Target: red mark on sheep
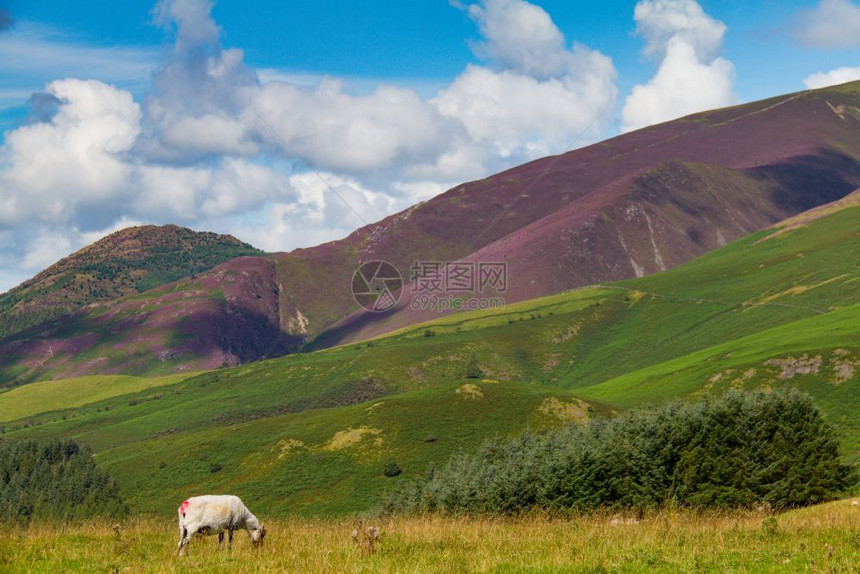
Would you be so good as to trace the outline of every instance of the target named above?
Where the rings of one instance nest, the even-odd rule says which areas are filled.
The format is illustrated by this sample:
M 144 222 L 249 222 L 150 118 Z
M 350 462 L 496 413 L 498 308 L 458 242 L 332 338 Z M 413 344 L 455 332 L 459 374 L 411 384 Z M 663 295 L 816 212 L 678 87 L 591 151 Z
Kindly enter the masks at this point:
M 190 505 L 190 501 L 185 499 L 179 508 L 179 513 L 183 516 L 185 516 L 185 512 L 186 508 Z

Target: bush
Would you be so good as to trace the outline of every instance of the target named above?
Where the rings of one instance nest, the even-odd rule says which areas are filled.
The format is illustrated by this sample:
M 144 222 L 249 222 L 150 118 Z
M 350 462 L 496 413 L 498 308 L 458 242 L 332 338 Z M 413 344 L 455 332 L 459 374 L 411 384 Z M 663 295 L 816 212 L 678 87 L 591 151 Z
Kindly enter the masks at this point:
M 645 509 L 672 506 L 703 508 L 751 507 L 762 502 L 777 510 L 830 500 L 856 481 L 854 475 L 839 459 L 836 435 L 808 396 L 793 392 L 767 393 L 732 392 L 721 398 L 688 405 L 676 404 L 652 413 L 633 413 L 611 420 L 596 420 L 586 427 L 572 426 L 558 432 L 539 434 L 528 431 L 513 439 L 496 439 L 483 445 L 476 455 L 455 454 L 442 469 L 429 471 L 426 476 L 401 490 L 387 504 L 389 511 L 514 514 L 534 509 L 563 512 L 600 509 Z
M 398 464 L 393 460 L 389 460 L 385 465 L 383 471 L 384 476 L 389 477 L 395 477 L 401 474 L 402 471 Z
M 27 522 L 38 519 L 76 519 L 97 516 L 115 517 L 127 514 L 127 507 L 119 495 L 117 483 L 103 470 L 96 465 L 88 448 L 69 439 L 49 442 L 23 441 L 19 442 L 6 441 L 0 442 L 0 522 Z

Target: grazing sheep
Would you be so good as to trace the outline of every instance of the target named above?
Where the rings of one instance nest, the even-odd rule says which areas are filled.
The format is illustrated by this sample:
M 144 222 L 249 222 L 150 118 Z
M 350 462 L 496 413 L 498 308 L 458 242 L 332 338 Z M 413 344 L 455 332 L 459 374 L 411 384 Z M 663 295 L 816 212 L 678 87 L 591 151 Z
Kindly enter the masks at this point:
M 178 555 L 182 557 L 183 549 L 187 553 L 191 535 L 197 534 L 219 534 L 219 549 L 223 542 L 225 529 L 229 534 L 229 544 L 232 549 L 233 531 L 240 529 L 246 529 L 255 548 L 262 546 L 266 530 L 260 524 L 258 520 L 247 508 L 238 497 L 230 495 L 206 495 L 186 499 L 178 509 L 180 537 Z

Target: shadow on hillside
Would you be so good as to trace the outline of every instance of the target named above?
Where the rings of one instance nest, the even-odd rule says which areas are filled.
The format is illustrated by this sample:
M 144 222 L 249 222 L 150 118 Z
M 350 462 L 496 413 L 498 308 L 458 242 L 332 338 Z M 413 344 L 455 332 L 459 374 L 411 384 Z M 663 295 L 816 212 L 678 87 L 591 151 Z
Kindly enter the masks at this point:
M 760 180 L 769 180 L 778 186 L 770 192 L 770 200 L 790 215 L 795 215 L 814 207 L 840 199 L 860 187 L 860 161 L 848 155 L 829 149 L 821 149 L 817 153 L 793 157 L 778 163 L 752 168 L 747 173 Z

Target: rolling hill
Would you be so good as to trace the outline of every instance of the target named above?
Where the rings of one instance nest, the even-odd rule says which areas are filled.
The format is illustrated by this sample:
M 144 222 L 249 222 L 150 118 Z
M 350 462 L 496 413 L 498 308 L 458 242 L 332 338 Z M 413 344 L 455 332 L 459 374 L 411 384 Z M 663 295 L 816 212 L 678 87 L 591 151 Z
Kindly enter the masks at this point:
M 365 339 L 437 317 L 434 311 L 411 309 L 409 285 L 396 308 L 385 314 L 360 312 L 349 290 L 353 273 L 362 262 L 381 259 L 393 263 L 406 277 L 414 261 L 505 262 L 507 272 L 506 302 L 513 303 L 598 282 L 628 279 L 662 271 L 808 209 L 846 196 L 860 185 L 860 81 L 699 114 L 640 130 L 589 147 L 526 164 L 480 181 L 466 183 L 428 201 L 360 229 L 342 240 L 292 252 L 230 260 L 210 271 L 147 291 L 90 305 L 61 320 L 36 325 L 0 341 L 0 384 L 19 384 L 48 378 L 115 373 L 154 375 L 210 369 L 290 353 L 304 347 L 318 349 Z
M 131 227 L 114 233 L 66 257 L 29 280 L 0 296 L 0 339 L 33 325 L 69 313 L 94 302 L 111 300 L 127 295 L 136 294 L 178 279 L 208 270 L 219 264 L 239 256 L 261 255 L 262 252 L 230 236 L 194 231 L 173 225 Z
M 96 380 L 85 380 L 75 407 L 59 408 L 53 404 L 36 413 L 26 401 L 36 392 L 51 395 L 62 381 L 30 385 L 4 393 L 23 416 L 3 421 L 3 438 L 71 436 L 90 445 L 137 511 L 172 515 L 174 499 L 214 489 L 234 491 L 270 514 L 343 514 L 370 510 L 391 489 L 462 449 L 475 449 L 487 437 L 584 421 L 625 409 L 715 394 L 731 388 L 797 388 L 811 394 L 837 429 L 847 460 L 860 461 L 860 208 L 854 195 L 734 242 L 663 273 L 634 279 L 590 286 L 509 305 L 502 309 L 444 316 L 366 341 L 310 353 L 303 353 L 177 379 L 162 379 L 145 387 L 105 391 Z M 400 477 L 385 477 L 383 470 L 393 460 L 404 471 Z

